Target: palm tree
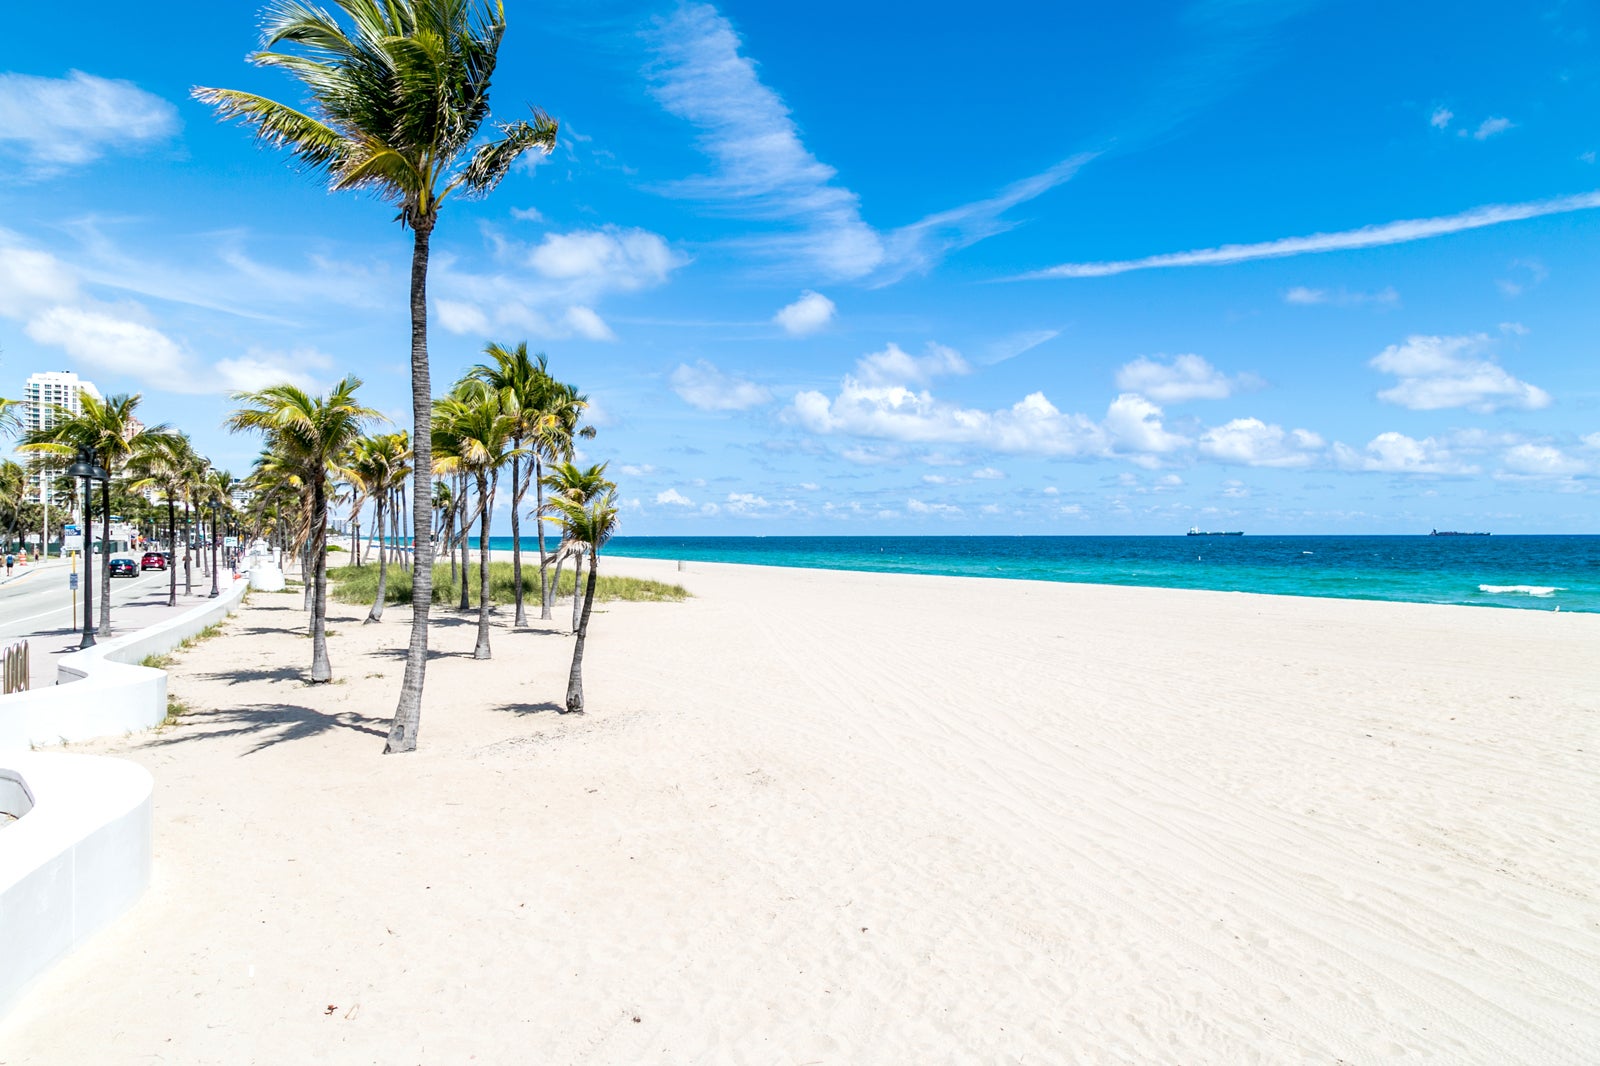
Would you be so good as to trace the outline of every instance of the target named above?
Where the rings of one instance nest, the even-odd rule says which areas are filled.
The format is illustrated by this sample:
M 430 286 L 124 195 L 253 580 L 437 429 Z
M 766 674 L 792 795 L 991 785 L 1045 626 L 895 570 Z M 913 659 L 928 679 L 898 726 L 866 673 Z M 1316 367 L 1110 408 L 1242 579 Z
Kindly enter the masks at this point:
M 528 481 L 521 468 L 522 451 L 527 442 L 538 438 L 550 428 L 549 422 L 555 417 L 549 408 L 554 382 L 546 372 L 547 361 L 543 353 L 530 357 L 524 340 L 512 350 L 491 342 L 484 351 L 495 362 L 474 366 L 468 374 L 499 392 L 503 408 L 511 419 L 513 452 L 511 462 L 512 497 L 511 518 L 515 615 L 513 625 L 520 628 L 527 625 L 524 602 L 520 532 L 520 512 Z M 539 480 L 539 456 L 536 450 L 532 458 L 533 480 Z M 541 583 L 544 578 L 544 553 L 541 536 Z M 541 617 L 549 618 L 546 607 Z M 545 605 L 541 586 L 541 606 Z
M 609 490 L 584 504 L 560 496 L 550 501 L 560 514 L 567 534 L 573 541 L 582 544 L 588 556 L 590 565 L 583 610 L 577 627 L 564 713 L 584 713 L 582 662 L 586 642 L 587 630 L 597 583 L 598 551 L 616 531 L 618 521 L 615 494 Z
M 551 379 L 545 402 L 545 417 L 540 420 L 538 433 L 533 442 L 536 461 L 551 466 L 572 461 L 577 438 L 591 439 L 596 435 L 593 426 L 580 426 L 581 418 L 588 405 L 587 397 L 574 386 Z M 541 562 L 541 619 L 550 619 L 557 583 L 546 580 L 548 564 L 551 560 L 546 550 L 542 522 L 538 525 Z M 545 483 L 542 476 L 537 479 L 536 514 L 544 514 L 543 490 Z
M 570 541 L 570 532 L 565 525 L 566 512 L 555 505 L 558 500 L 566 500 L 585 505 L 616 486 L 604 477 L 607 462 L 581 469 L 569 461 L 553 467 L 543 480 L 544 485 L 553 493 L 548 510 L 562 525 L 562 545 L 555 559 L 553 588 L 559 586 L 559 576 L 563 561 L 570 555 L 574 560 L 575 567 L 572 628 L 574 632 L 578 629 L 580 607 L 583 600 L 579 586 L 583 569 L 583 552 L 578 543 Z
M 309 492 L 309 564 L 303 578 L 311 585 L 311 633 L 314 645 L 310 682 L 321 683 L 333 679 L 326 638 L 326 534 L 328 515 L 328 483 L 339 462 L 368 425 L 382 418 L 378 412 L 359 403 L 355 395 L 362 381 L 349 374 L 325 397 L 314 397 L 294 385 L 284 384 L 253 392 L 236 392 L 232 398 L 246 405 L 235 412 L 224 422 L 232 431 L 261 431 L 271 449 L 278 452 L 284 469 L 293 471 Z
M 102 596 L 97 631 L 102 636 L 110 633 L 110 514 L 110 480 L 147 441 L 170 433 L 166 424 L 140 429 L 134 413 L 142 398 L 141 394 L 116 394 L 103 399 L 86 392 L 80 396 L 81 411 L 76 414 L 64 407 L 55 406 L 55 420 L 51 426 L 29 433 L 17 450 L 25 452 L 40 452 L 62 458 L 72 455 L 80 448 L 86 449 L 106 470 L 109 476 L 101 483 L 102 554 L 102 577 L 107 595 Z M 86 565 L 91 561 L 87 548 L 92 546 L 93 531 L 85 529 Z
M 373 499 L 375 506 L 374 530 L 378 538 L 379 579 L 374 603 L 364 624 L 381 622 L 386 597 L 387 553 L 384 549 L 384 518 L 386 506 L 403 484 L 410 469 L 407 464 L 411 454 L 407 434 L 402 432 L 365 437 L 355 443 L 347 463 L 347 471 L 360 488 L 362 494 Z
M 559 124 L 535 108 L 532 120 L 497 126 L 501 137 L 471 147 L 488 115 L 488 91 L 506 26 L 502 5 L 463 0 L 334 0 L 355 31 L 350 32 L 330 13 L 299 3 L 278 3 L 266 10 L 262 49 L 251 58 L 257 65 L 281 68 L 304 82 L 313 102 L 309 114 L 248 92 L 196 87 L 194 95 L 215 106 L 222 118 L 237 118 L 254 127 L 261 142 L 289 149 L 303 167 L 328 174 L 332 189 L 374 192 L 399 206 L 399 221 L 414 233 L 410 288 L 412 397 L 414 573 L 413 620 L 402 689 L 384 751 L 404 752 L 416 749 L 426 664 L 432 587 L 431 490 L 432 397 L 427 343 L 426 282 L 430 242 L 443 203 L 454 193 L 483 196 L 494 189 L 520 155 L 535 148 L 548 154 L 555 146 Z M 270 51 L 279 44 L 295 46 L 292 52 Z
M 178 499 L 186 494 L 188 483 L 188 472 L 198 459 L 186 435 L 169 434 L 144 440 L 128 464 L 132 478 L 131 488 L 138 491 L 154 487 L 165 499 L 167 510 L 167 530 L 169 594 L 169 606 L 175 606 L 177 572 L 174 552 L 177 542 L 176 508 Z
M 478 632 L 474 655 L 476 659 L 491 659 L 490 636 L 490 523 L 499 469 L 515 453 L 509 448 L 514 419 L 503 410 L 499 393 L 469 378 L 460 383 L 451 395 L 437 403 L 443 430 L 435 439 L 436 463 L 442 473 L 458 472 L 471 475 L 476 483 L 480 520 L 480 594 Z

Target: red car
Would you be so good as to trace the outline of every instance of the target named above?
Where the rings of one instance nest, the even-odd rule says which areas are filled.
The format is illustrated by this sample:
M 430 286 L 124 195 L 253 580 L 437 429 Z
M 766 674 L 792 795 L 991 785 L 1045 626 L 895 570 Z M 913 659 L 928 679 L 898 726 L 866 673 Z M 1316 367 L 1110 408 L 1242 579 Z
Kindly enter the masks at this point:
M 165 555 L 159 552 L 151 551 L 146 553 L 142 556 L 140 568 L 142 572 L 151 569 L 166 571 L 167 563 Z

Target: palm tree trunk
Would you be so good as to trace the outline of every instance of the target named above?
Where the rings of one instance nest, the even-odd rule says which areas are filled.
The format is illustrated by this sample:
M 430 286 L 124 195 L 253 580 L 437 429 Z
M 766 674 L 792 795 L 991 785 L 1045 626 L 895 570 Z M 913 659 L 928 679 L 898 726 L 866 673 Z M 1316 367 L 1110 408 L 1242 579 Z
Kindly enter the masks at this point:
M 578 630 L 580 618 L 580 611 L 584 599 L 580 592 L 579 583 L 583 573 L 583 558 L 582 554 L 576 554 L 574 561 L 574 587 L 572 628 L 574 633 Z
M 413 508 L 431 507 L 432 484 L 431 428 L 432 396 L 427 341 L 426 281 L 430 239 L 434 221 L 432 215 L 413 219 L 414 245 L 410 286 L 410 306 L 412 323 L 411 362 L 413 422 Z M 413 517 L 417 535 L 413 581 L 412 624 L 400 697 L 385 746 L 385 753 L 409 752 L 416 749 L 427 660 L 432 598 L 433 544 L 425 513 Z
M 380 550 L 379 557 L 379 574 L 375 601 L 364 624 L 381 623 L 386 597 L 386 558 Z M 375 523 L 377 528 L 382 529 L 384 514 L 384 492 L 376 495 L 376 509 Z
M 474 652 L 474 659 L 488 659 L 492 657 L 490 647 L 490 605 L 489 538 L 491 515 L 491 495 L 487 479 L 479 474 L 478 487 L 480 499 L 480 543 L 479 547 L 480 591 L 479 614 L 477 640 Z
M 306 580 L 312 594 L 311 607 L 311 633 L 313 648 L 313 658 L 310 677 L 311 683 L 322 683 L 332 680 L 332 669 L 328 654 L 326 624 L 326 504 L 325 483 L 318 477 L 313 483 L 313 499 L 312 530 L 309 538 L 310 554 Z
M 102 571 L 103 577 L 98 629 L 98 635 L 104 637 L 110 635 L 110 619 L 111 597 L 110 570 L 111 551 L 110 544 L 110 495 L 108 478 L 101 482 L 102 526 Z M 92 529 L 86 529 L 86 534 L 92 538 L 93 533 Z
M 587 631 L 597 579 L 597 553 L 591 549 L 589 574 L 584 606 L 577 629 L 572 663 L 569 676 L 565 713 L 585 713 L 581 670 Z
M 513 545 L 513 584 L 515 609 L 513 627 L 525 627 L 527 623 L 524 602 L 520 540 L 520 506 L 523 495 L 519 457 L 513 456 L 511 470 L 513 503 L 511 510 L 511 525 Z M 520 447 L 520 441 L 514 441 L 515 446 Z
M 314 627 L 315 621 L 313 609 L 313 589 L 312 584 L 313 572 L 312 545 L 315 539 L 315 531 L 308 532 L 306 544 L 302 547 L 300 565 L 303 589 L 303 608 L 308 614 L 308 632 Z
M 458 609 L 463 612 L 469 610 L 469 597 L 468 590 L 470 567 L 469 536 L 473 520 L 468 514 L 467 507 L 470 497 L 467 475 L 463 474 L 459 477 L 462 496 L 463 519 L 460 537 L 460 549 L 462 576 Z
M 534 482 L 536 494 L 536 519 L 537 539 L 540 561 L 541 605 L 541 620 L 550 620 L 552 616 L 552 604 L 554 596 L 554 585 L 548 581 L 548 556 L 544 533 L 543 504 L 542 463 L 537 453 L 534 457 Z
M 561 572 L 566 560 L 566 553 L 558 552 L 553 557 L 554 569 L 549 586 L 549 594 L 552 601 L 557 597 L 559 590 L 559 580 Z M 550 614 L 547 610 L 544 617 L 549 618 Z M 575 578 L 575 596 L 576 594 L 576 576 Z
M 169 576 L 169 606 L 175 606 L 177 594 L 176 587 L 177 568 L 173 550 L 176 544 L 176 510 L 175 503 L 170 496 L 167 502 L 168 508 L 168 521 L 167 568 Z

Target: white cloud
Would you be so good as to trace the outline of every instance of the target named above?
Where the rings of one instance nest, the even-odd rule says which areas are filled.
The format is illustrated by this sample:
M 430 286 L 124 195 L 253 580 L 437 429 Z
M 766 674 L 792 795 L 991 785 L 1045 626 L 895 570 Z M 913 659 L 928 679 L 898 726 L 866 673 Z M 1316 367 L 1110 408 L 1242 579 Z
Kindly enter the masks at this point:
M 1188 439 L 1166 431 L 1162 424 L 1162 409 L 1144 397 L 1134 393 L 1124 393 L 1111 402 L 1103 426 L 1120 451 L 1142 454 L 1166 454 L 1187 446 Z
M 21 157 L 35 178 L 95 161 L 111 149 L 128 148 L 170 137 L 181 128 L 176 107 L 165 100 L 140 89 L 131 82 L 106 79 L 75 70 L 60 79 L 12 73 L 0 74 L 0 151 Z
M 1141 393 L 1163 403 L 1174 403 L 1197 399 L 1226 399 L 1242 384 L 1250 384 L 1247 379 L 1231 379 L 1213 367 L 1202 357 L 1192 354 L 1174 356 L 1169 364 L 1141 356 L 1124 366 L 1117 372 L 1116 383 L 1121 390 Z
M 544 215 L 536 208 L 530 207 L 528 208 L 511 208 L 510 213 L 513 218 L 520 221 L 539 222 L 544 220 Z M 530 153 L 540 155 L 544 153 Z
M 1454 116 L 1453 112 L 1441 106 L 1435 109 L 1430 116 L 1430 125 L 1435 128 L 1439 129 L 1443 129 L 1447 127 Z
M 1055 329 L 1018 332 L 985 345 L 981 362 L 985 365 L 993 365 L 1016 357 L 1059 336 L 1062 331 Z
M 1476 474 L 1480 468 L 1465 461 L 1444 442 L 1433 437 L 1418 440 L 1397 432 L 1391 431 L 1380 434 L 1368 443 L 1363 452 L 1337 442 L 1333 448 L 1334 460 L 1345 469 L 1390 473 L 1440 474 Z
M 1515 277 L 1497 279 L 1496 284 L 1502 293 L 1509 298 L 1515 298 L 1528 289 L 1536 287 L 1548 278 L 1548 270 L 1541 261 L 1534 259 L 1514 259 L 1508 265 L 1509 269 L 1515 273 Z
M 626 476 L 635 477 L 641 477 L 648 476 L 654 473 L 656 469 L 652 464 L 624 464 L 619 468 L 621 473 Z
M 939 474 L 925 474 L 921 479 L 924 483 L 929 484 L 943 486 L 952 485 L 961 483 L 961 479 Z
M 862 382 L 873 385 L 893 385 L 926 384 L 936 377 L 946 375 L 959 375 L 969 373 L 970 367 L 956 350 L 934 343 L 929 343 L 923 356 L 913 357 L 891 342 L 883 351 L 863 356 L 856 364 L 856 377 Z
M 607 227 L 599 230 L 578 231 L 562 234 L 549 234 L 528 253 L 528 264 L 543 277 L 566 281 L 585 280 L 601 290 L 631 291 L 664 283 L 672 272 L 688 262 L 687 257 L 673 250 L 661 236 L 644 230 Z
M 662 505 L 689 507 L 693 506 L 693 501 L 682 494 L 675 488 L 669 488 L 655 495 L 655 503 Z
M 1372 305 L 1387 309 L 1397 307 L 1400 301 L 1398 292 L 1392 286 L 1372 292 L 1353 291 L 1342 288 L 1336 290 L 1314 289 L 1303 286 L 1296 286 L 1286 291 L 1283 298 L 1286 303 L 1305 306 L 1316 305 L 1325 305 L 1342 307 Z
M 1316 460 L 1325 443 L 1317 434 L 1303 429 L 1287 431 L 1281 426 L 1265 423 L 1255 418 L 1240 418 L 1206 431 L 1199 439 L 1198 448 L 1201 454 L 1227 463 L 1274 468 L 1292 468 L 1309 466 Z
M 819 434 L 838 433 L 910 443 L 960 444 L 983 446 L 1000 452 L 1071 456 L 1106 452 L 1105 433 L 1089 419 L 1060 412 L 1040 392 L 1031 394 L 1010 408 L 992 411 L 964 408 L 937 400 L 926 390 L 918 392 L 899 385 L 872 385 L 847 376 L 834 399 L 813 390 L 796 395 L 790 414 L 804 427 Z
M 435 300 L 434 316 L 441 327 L 453 333 L 486 336 L 491 332 L 491 324 L 486 314 L 478 308 L 469 304 L 446 300 Z
M 564 317 L 566 323 L 577 335 L 591 340 L 602 341 L 616 340 L 616 336 L 600 316 L 589 307 L 577 305 L 568 308 Z
M 993 467 L 984 467 L 973 471 L 970 476 L 974 479 L 979 480 L 1001 480 L 1006 478 L 1005 472 Z
M 1503 117 L 1491 117 L 1484 120 L 1471 135 L 1475 140 L 1482 141 L 1512 128 L 1514 124 L 1510 120 Z M 1461 133 L 1465 135 L 1466 131 L 1462 129 Z
M 766 499 L 758 495 L 750 493 L 729 493 L 723 508 L 726 512 L 738 515 L 747 515 L 767 509 L 770 505 Z
M 1568 456 L 1555 447 L 1541 444 L 1524 443 L 1507 450 L 1503 460 L 1505 468 L 1515 473 L 1534 476 L 1565 476 L 1586 472 L 1589 465 L 1576 458 Z
M 779 310 L 773 320 L 792 336 L 801 336 L 816 332 L 827 326 L 835 317 L 836 308 L 833 302 L 825 296 L 812 290 L 805 290 L 799 299 Z
M 651 91 L 663 108 L 697 127 L 700 148 L 713 163 L 713 173 L 672 183 L 663 190 L 671 195 L 706 201 L 734 214 L 782 227 L 780 234 L 743 243 L 784 264 L 802 263 L 837 278 L 856 279 L 878 272 L 885 282 L 928 268 L 950 252 L 1011 228 L 1002 213 L 1068 180 L 1091 156 L 1074 157 L 1008 186 L 994 197 L 936 213 L 884 236 L 862 220 L 858 195 L 834 181 L 838 173 L 807 150 L 788 107 L 774 90 L 761 81 L 754 62 L 740 51 L 743 43 L 727 19 L 709 4 L 683 3 L 671 15 L 657 20 L 649 39 L 656 58 L 649 68 Z
M 1047 486 L 1041 490 L 1042 494 L 1048 496 L 1058 496 L 1060 492 L 1059 488 L 1052 486 Z
M 926 515 L 956 516 L 963 513 L 961 508 L 954 505 L 934 503 L 927 503 L 918 499 L 912 498 L 907 500 L 906 511 L 913 514 Z
M 24 331 L 36 341 L 61 347 L 77 359 L 99 368 L 153 382 L 168 379 L 167 388 L 181 384 L 184 365 L 183 352 L 169 337 L 150 326 L 104 311 L 57 305 L 28 321 Z
M 1596 449 L 1600 449 L 1600 432 L 1596 432 L 1585 435 L 1581 439 L 1585 447 Z
M 700 410 L 715 411 L 743 410 L 767 403 L 771 398 L 771 393 L 764 387 L 744 379 L 727 375 L 706 360 L 700 360 L 693 366 L 681 363 L 670 377 L 675 392 L 686 402 Z
M 857 195 L 831 183 L 837 171 L 816 159 L 804 146 L 786 104 L 759 79 L 754 62 L 740 53 L 741 41 L 729 22 L 710 5 L 686 3 L 656 24 L 652 39 L 657 59 L 650 69 L 653 95 L 665 109 L 699 128 L 701 149 L 717 164 L 716 173 L 675 183 L 669 190 L 679 195 L 721 203 L 742 214 L 787 223 L 799 229 L 795 244 L 806 256 L 839 277 L 861 277 L 881 264 L 885 252 L 878 234 L 861 220 Z
M 1550 405 L 1550 395 L 1536 386 L 1518 380 L 1491 360 L 1492 339 L 1486 334 L 1451 337 L 1412 335 L 1402 344 L 1390 346 L 1369 362 L 1374 369 L 1400 377 L 1399 384 L 1378 394 L 1379 399 L 1417 411 L 1461 407 L 1487 413 L 1507 406 L 1534 411 Z
M 1482 206 L 1456 215 L 1398 221 L 1345 231 L 1156 255 L 1130 260 L 1069 263 L 1017 276 L 1014 280 L 1099 277 L 1146 269 L 1233 264 L 1246 261 L 1384 246 L 1424 239 L 1511 222 L 1600 207 L 1600 191 L 1518 204 Z
M 0 316 L 22 318 L 41 308 L 77 301 L 79 293 L 77 276 L 70 268 L 49 253 L 34 250 L 13 242 L 4 231 L 0 231 Z

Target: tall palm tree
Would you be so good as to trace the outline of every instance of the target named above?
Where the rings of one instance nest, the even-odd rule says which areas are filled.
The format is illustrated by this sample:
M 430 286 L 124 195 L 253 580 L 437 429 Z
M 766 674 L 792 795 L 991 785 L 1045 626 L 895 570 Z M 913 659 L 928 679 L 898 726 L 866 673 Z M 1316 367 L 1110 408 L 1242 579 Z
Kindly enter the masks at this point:
M 597 580 L 599 550 L 617 530 L 618 516 L 614 491 L 608 491 L 584 504 L 562 497 L 552 498 L 552 505 L 560 512 L 563 525 L 572 539 L 584 545 L 590 564 L 583 610 L 577 627 L 564 713 L 583 713 L 585 709 L 582 680 L 582 662 Z
M 378 537 L 379 580 L 375 599 L 365 623 L 381 622 L 386 598 L 387 564 L 388 553 L 384 549 L 384 519 L 386 507 L 410 472 L 408 461 L 411 456 L 408 437 L 404 431 L 365 437 L 355 442 L 347 462 L 347 470 L 360 487 L 361 493 L 373 499 L 375 506 L 374 529 Z
M 187 436 L 180 434 L 169 434 L 144 440 L 129 461 L 133 490 L 154 489 L 164 497 L 167 511 L 167 544 L 169 592 L 169 606 L 176 606 L 177 571 L 174 551 L 177 543 L 177 529 L 176 514 L 177 502 L 187 492 L 189 471 L 198 459 Z
M 564 559 L 571 555 L 575 567 L 572 628 L 576 633 L 583 597 L 579 584 L 582 577 L 584 556 L 581 542 L 571 541 L 571 531 L 565 527 L 566 512 L 554 504 L 560 499 L 585 505 L 616 486 L 604 477 L 607 463 L 596 464 L 584 469 L 569 462 L 552 467 L 542 481 L 552 494 L 549 512 L 562 526 L 562 545 L 556 556 L 552 587 L 559 586 L 559 576 Z
M 480 576 L 479 623 L 474 659 L 492 658 L 490 643 L 490 522 L 499 470 L 513 454 L 510 444 L 513 422 L 502 406 L 499 393 L 469 378 L 437 404 L 444 430 L 435 438 L 436 462 L 441 472 L 459 472 L 471 475 L 476 484 L 481 519 L 479 540 Z
M 362 381 L 349 374 L 326 396 L 313 397 L 294 385 L 284 384 L 253 392 L 236 392 L 232 398 L 245 405 L 224 422 L 232 430 L 262 432 L 270 448 L 278 452 L 285 468 L 293 469 L 308 491 L 310 503 L 309 565 L 303 577 L 311 586 L 311 627 L 313 658 L 310 679 L 315 684 L 333 679 L 326 638 L 326 532 L 328 516 L 328 482 L 343 456 L 368 425 L 381 419 L 380 413 L 359 403 L 355 394 Z
M 110 631 L 110 513 L 110 482 L 146 441 L 170 433 L 166 424 L 141 428 L 134 414 L 142 398 L 141 394 L 119 394 L 101 398 L 86 392 L 80 396 L 81 411 L 75 413 L 64 407 L 55 406 L 55 420 L 51 426 L 29 433 L 18 451 L 41 452 L 60 458 L 71 456 L 80 448 L 86 449 L 107 471 L 108 476 L 101 484 L 102 554 L 102 588 L 107 590 L 100 603 L 99 634 L 108 635 Z M 84 529 L 86 550 L 93 543 L 93 530 Z M 86 565 L 93 559 L 85 550 Z
M 536 463 L 552 466 L 572 461 L 577 440 L 594 438 L 596 432 L 592 426 L 581 425 L 582 416 L 588 405 L 587 397 L 574 386 L 551 379 L 545 401 L 545 416 L 538 422 L 539 430 L 533 441 Z M 550 557 L 543 538 L 543 522 L 538 524 L 541 564 L 541 619 L 549 619 L 555 595 L 556 582 L 546 580 Z M 544 514 L 544 480 L 542 476 L 536 478 L 536 514 Z
M 503 407 L 511 421 L 511 439 L 514 450 L 511 461 L 512 502 L 511 511 L 513 582 L 515 612 L 513 626 L 527 626 L 523 592 L 520 517 L 522 502 L 528 486 L 521 463 L 524 445 L 544 433 L 554 415 L 548 410 L 554 382 L 547 372 L 547 361 L 543 353 L 530 357 L 525 340 L 512 349 L 493 343 L 486 346 L 485 353 L 493 360 L 493 364 L 477 364 L 468 374 L 499 392 Z M 533 480 L 538 480 L 539 455 L 535 450 L 531 461 Z M 543 577 L 543 549 L 541 545 L 541 581 Z M 541 605 L 545 601 L 541 587 Z M 549 618 L 548 610 L 541 617 Z
M 399 206 L 399 221 L 414 233 L 410 289 L 412 397 L 414 571 L 413 623 L 402 687 L 385 752 L 415 750 L 426 666 L 432 585 L 431 492 L 432 397 L 427 343 L 426 282 L 430 243 L 443 203 L 453 194 L 487 196 L 524 152 L 536 149 L 548 154 L 555 146 L 559 124 L 535 108 L 531 120 L 497 126 L 501 137 L 471 147 L 488 115 L 488 91 L 506 26 L 502 4 L 463 0 L 334 0 L 353 32 L 329 12 L 295 2 L 278 3 L 266 10 L 262 50 L 251 58 L 257 65 L 281 68 L 302 81 L 313 101 L 309 114 L 248 92 L 196 87 L 195 96 L 214 105 L 222 118 L 237 118 L 254 127 L 261 142 L 289 149 L 303 167 L 328 174 L 332 189 L 374 192 Z M 293 51 L 271 51 L 282 44 Z

